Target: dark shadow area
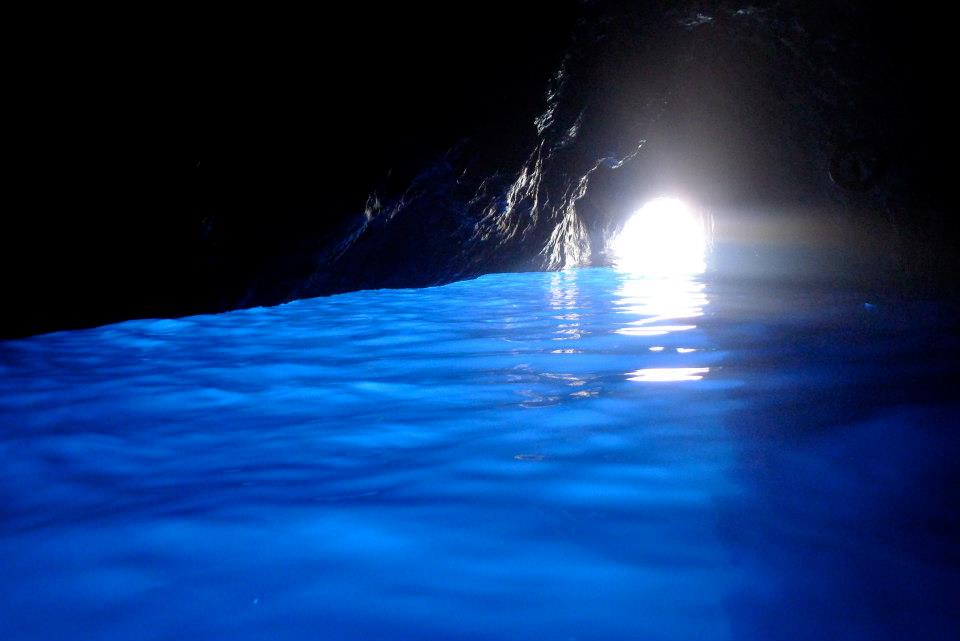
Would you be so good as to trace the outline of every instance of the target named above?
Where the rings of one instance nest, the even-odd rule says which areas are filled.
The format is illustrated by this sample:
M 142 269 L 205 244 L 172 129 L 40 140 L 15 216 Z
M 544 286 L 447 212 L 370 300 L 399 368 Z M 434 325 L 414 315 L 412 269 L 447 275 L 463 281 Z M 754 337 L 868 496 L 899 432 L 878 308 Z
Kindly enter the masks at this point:
M 955 307 L 906 299 L 863 304 L 864 295 L 832 285 L 785 285 L 761 293 L 725 284 L 712 288 L 715 317 L 705 323 L 708 333 L 723 326 L 724 373 L 744 382 L 732 396 L 744 407 L 724 422 L 738 448 L 735 476 L 745 491 L 722 506 L 719 528 L 734 567 L 755 578 L 727 600 L 735 638 L 807 639 L 812 637 L 894 639 L 916 636 L 947 640 L 960 624 L 953 604 L 960 589 L 957 578 L 960 559 L 955 538 L 959 525 L 954 508 L 958 495 L 955 391 L 960 383 L 954 369 L 958 350 Z
M 905 288 L 954 289 L 956 260 L 951 181 L 956 136 L 949 95 L 950 23 L 923 13 L 880 8 L 873 3 L 598 2 L 416 7 L 363 4 L 305 13 L 227 13 L 137 20 L 104 40 L 66 26 L 47 35 L 58 44 L 41 58 L 42 73 L 24 73 L 22 145 L 12 177 L 26 197 L 6 215 L 2 237 L 5 313 L 1 335 L 14 336 L 146 316 L 174 316 L 227 310 L 357 289 L 435 284 L 491 272 L 606 263 L 605 242 L 637 204 L 654 194 L 679 193 L 709 207 L 754 211 L 755 221 L 801 214 L 868 229 L 888 247 Z

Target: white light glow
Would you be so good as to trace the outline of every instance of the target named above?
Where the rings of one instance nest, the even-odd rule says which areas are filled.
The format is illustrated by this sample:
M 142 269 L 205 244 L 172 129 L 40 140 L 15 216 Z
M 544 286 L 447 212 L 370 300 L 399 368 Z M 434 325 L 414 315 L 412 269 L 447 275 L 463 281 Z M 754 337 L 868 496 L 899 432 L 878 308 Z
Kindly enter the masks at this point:
M 704 315 L 703 308 L 708 303 L 703 284 L 694 281 L 691 275 L 678 275 L 654 276 L 646 274 L 628 274 L 617 291 L 617 312 L 642 318 L 626 322 L 614 331 L 618 334 L 636 336 L 657 336 L 697 328 L 690 320 Z
M 644 274 L 702 274 L 706 268 L 707 235 L 703 217 L 681 201 L 673 198 L 657 198 L 647 203 L 628 220 L 612 244 L 615 268 L 620 271 Z
M 628 380 L 638 382 L 671 382 L 694 381 L 702 380 L 703 376 L 710 371 L 708 367 L 702 367 L 698 368 L 651 368 L 643 369 L 628 373 Z

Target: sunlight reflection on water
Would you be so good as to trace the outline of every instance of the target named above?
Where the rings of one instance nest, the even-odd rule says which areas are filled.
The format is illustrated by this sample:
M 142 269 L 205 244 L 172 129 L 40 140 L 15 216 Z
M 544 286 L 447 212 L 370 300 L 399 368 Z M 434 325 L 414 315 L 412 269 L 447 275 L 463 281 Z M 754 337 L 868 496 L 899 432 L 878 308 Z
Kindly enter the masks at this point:
M 624 326 L 614 329 L 616 333 L 628 336 L 645 337 L 660 336 L 697 329 L 691 321 L 704 315 L 704 309 L 709 303 L 704 283 L 696 276 L 683 274 L 659 276 L 622 273 L 620 285 L 615 292 L 616 298 L 614 303 L 618 313 L 625 316 Z M 627 373 L 628 380 L 640 382 L 691 381 L 700 380 L 710 371 L 709 367 L 677 367 L 673 368 L 647 368 Z M 675 346 L 675 351 L 680 354 L 688 354 L 698 351 L 694 348 Z M 663 352 L 663 345 L 650 346 L 649 351 Z M 625 319 L 635 317 L 634 321 Z

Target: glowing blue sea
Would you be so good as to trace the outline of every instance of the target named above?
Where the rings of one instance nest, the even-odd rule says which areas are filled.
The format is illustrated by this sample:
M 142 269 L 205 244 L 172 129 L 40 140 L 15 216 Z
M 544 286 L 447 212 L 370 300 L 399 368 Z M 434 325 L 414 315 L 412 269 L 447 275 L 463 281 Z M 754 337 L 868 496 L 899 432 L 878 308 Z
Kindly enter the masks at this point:
M 960 350 L 953 311 L 941 303 L 876 299 L 848 289 L 634 277 L 599 268 L 557 273 L 502 274 L 430 289 L 359 292 L 262 309 L 173 320 L 143 320 L 0 343 L 0 640 L 547 639 L 551 640 L 954 639 L 960 622 L 960 552 L 957 545 L 960 405 L 956 369 Z

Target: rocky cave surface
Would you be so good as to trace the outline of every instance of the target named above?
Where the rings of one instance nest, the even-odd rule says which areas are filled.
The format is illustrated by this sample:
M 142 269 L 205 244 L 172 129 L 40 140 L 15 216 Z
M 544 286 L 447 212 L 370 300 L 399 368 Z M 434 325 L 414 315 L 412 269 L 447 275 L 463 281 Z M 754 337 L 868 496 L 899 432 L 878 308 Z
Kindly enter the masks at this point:
M 190 140 L 174 153 L 124 168 L 122 157 L 66 180 L 63 170 L 37 188 L 59 194 L 53 202 L 41 195 L 34 210 L 6 234 L 9 311 L 3 334 L 20 335 L 142 316 L 169 316 L 226 310 L 365 288 L 427 286 L 492 272 L 609 264 L 608 243 L 628 215 L 647 197 L 676 193 L 716 210 L 771 217 L 812 216 L 834 225 L 880 229 L 895 270 L 925 274 L 945 282 L 956 264 L 950 227 L 950 159 L 955 139 L 947 96 L 949 27 L 933 17 L 861 2 L 590 2 L 538 5 L 521 17 L 494 6 L 462 42 L 456 15 L 440 15 L 441 27 L 424 26 L 419 16 L 388 15 L 382 23 L 421 24 L 413 34 L 364 21 L 354 24 L 374 52 L 354 70 L 347 51 L 315 50 L 310 31 L 274 35 L 264 71 L 244 73 L 226 95 L 243 109 L 220 108 L 217 133 L 204 156 Z M 224 78 L 263 56 L 242 57 L 228 47 L 217 50 Z M 53 206 L 70 211 L 66 224 L 43 213 Z M 382 68 L 402 48 L 394 68 Z

